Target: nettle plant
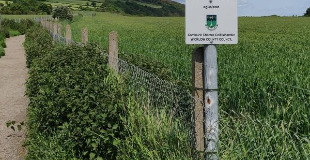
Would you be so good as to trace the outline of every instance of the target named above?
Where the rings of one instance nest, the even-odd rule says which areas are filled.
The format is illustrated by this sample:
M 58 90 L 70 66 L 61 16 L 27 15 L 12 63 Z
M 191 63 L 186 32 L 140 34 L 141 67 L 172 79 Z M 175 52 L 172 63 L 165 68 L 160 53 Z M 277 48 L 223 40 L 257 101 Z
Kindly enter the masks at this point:
M 29 125 L 31 130 L 37 133 L 45 133 L 50 134 L 59 131 L 65 131 L 69 133 L 69 141 L 75 142 L 73 147 L 77 157 L 85 159 L 102 159 L 108 157 L 116 157 L 117 152 L 117 148 L 123 136 L 123 131 L 122 122 L 120 117 L 125 110 L 124 101 L 126 92 L 122 90 L 120 79 L 113 74 L 108 67 L 106 58 L 101 52 L 96 45 L 88 45 L 83 47 L 79 46 L 61 46 L 53 48 L 44 55 L 33 59 L 29 73 L 29 78 L 27 84 L 27 94 L 30 100 L 29 109 Z M 31 45 L 26 47 L 31 50 Z M 28 43 L 36 45 L 36 43 Z

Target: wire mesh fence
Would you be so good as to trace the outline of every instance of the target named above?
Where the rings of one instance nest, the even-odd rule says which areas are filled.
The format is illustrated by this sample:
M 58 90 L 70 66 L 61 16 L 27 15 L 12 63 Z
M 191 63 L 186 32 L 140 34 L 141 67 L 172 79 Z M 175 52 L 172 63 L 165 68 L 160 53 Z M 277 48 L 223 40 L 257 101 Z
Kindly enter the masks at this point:
M 194 108 L 196 103 L 203 104 L 203 99 L 193 97 L 191 92 L 171 82 L 164 80 L 160 79 L 157 75 L 150 73 L 142 69 L 119 58 L 109 57 L 106 51 L 102 51 L 102 54 L 114 62 L 110 63 L 117 66 L 109 66 L 112 68 L 119 68 L 118 72 L 125 80 L 129 90 L 133 90 L 135 98 L 140 101 L 144 101 L 148 105 L 158 109 L 166 109 L 169 113 L 173 119 L 176 118 L 184 120 L 184 124 L 190 128 L 190 134 L 189 132 L 191 146 L 189 146 L 193 148 L 192 152 L 196 152 L 195 127 L 195 117 L 203 117 L 203 110 L 194 116 Z M 67 42 L 66 38 L 56 33 L 55 34 L 53 29 L 47 28 L 49 32 L 55 43 L 67 44 L 65 43 Z M 77 45 L 82 45 L 82 42 L 76 42 L 70 39 L 70 44 Z M 196 130 L 203 131 L 203 126 L 201 125 L 199 129 L 196 126 Z M 41 22 L 38 19 L 37 22 Z
M 237 159 L 269 159 L 270 157 L 276 159 L 285 159 L 289 158 L 296 159 L 309 159 L 310 153 L 310 144 L 309 137 L 305 136 L 309 130 L 309 120 L 310 96 L 309 90 L 282 83 L 274 82 L 264 82 L 269 87 L 256 88 L 250 84 L 256 85 L 253 81 L 244 86 L 245 93 L 239 93 L 245 98 L 237 100 L 232 97 L 226 97 L 220 94 L 220 98 L 224 99 L 221 103 L 219 123 L 220 127 L 220 141 L 219 146 L 220 152 L 218 154 L 225 159 L 229 159 L 228 155 L 237 157 Z M 193 159 L 205 159 L 205 141 L 208 137 L 204 137 L 205 128 L 200 124 L 205 124 L 204 120 L 205 112 L 203 105 L 204 101 L 203 95 L 199 95 L 168 81 L 160 79 L 157 75 L 148 72 L 119 58 L 109 56 L 106 51 L 102 51 L 103 56 L 109 57 L 118 69 L 119 74 L 123 77 L 128 85 L 128 89 L 133 90 L 135 98 L 155 108 L 160 108 L 167 109 L 173 119 L 182 119 L 184 123 L 191 130 L 188 134 L 192 149 Z M 264 111 L 258 109 L 248 110 L 247 106 L 254 107 L 265 106 L 265 111 L 273 110 L 272 108 L 284 109 L 278 106 L 292 106 L 286 103 L 293 103 L 299 101 L 305 101 L 296 105 L 302 104 L 302 109 L 293 111 L 294 113 L 305 111 L 304 117 L 299 117 L 303 124 L 296 128 L 304 126 L 304 130 L 295 130 L 293 125 L 299 125 L 297 120 L 289 120 L 294 118 L 293 112 L 289 117 L 284 113 L 280 113 L 277 121 L 269 119 L 252 118 Z M 60 34 L 55 33 L 53 29 L 43 25 L 49 32 L 55 43 L 59 43 L 66 44 L 68 40 Z M 282 93 L 292 92 L 294 90 L 299 93 L 294 96 Z M 82 43 L 70 40 L 70 43 L 76 45 L 82 45 Z M 226 94 L 232 92 L 231 89 L 224 88 Z M 262 90 L 263 95 L 259 95 L 254 92 Z M 290 88 L 290 89 L 279 88 L 279 85 Z M 36 19 L 37 22 L 41 22 L 41 19 Z M 248 102 L 243 102 L 250 99 L 252 99 Z M 250 113 L 242 114 L 246 111 Z M 203 106 L 198 109 L 197 106 Z M 245 155 L 253 155 L 248 157 Z

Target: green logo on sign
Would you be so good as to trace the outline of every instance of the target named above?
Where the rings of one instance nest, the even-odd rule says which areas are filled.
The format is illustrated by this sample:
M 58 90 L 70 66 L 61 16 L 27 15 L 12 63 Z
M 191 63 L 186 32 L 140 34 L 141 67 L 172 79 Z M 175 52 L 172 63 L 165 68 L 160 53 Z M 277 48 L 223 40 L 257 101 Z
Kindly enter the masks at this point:
M 206 27 L 211 31 L 215 30 L 218 26 L 217 21 L 217 15 L 207 15 L 206 19 L 207 19 L 206 23 Z

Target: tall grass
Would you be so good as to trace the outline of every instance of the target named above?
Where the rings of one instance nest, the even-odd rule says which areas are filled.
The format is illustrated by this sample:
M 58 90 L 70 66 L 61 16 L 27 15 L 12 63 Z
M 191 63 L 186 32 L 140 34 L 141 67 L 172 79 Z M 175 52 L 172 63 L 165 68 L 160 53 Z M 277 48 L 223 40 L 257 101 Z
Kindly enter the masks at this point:
M 128 135 L 125 139 L 121 144 L 118 151 L 119 153 L 117 158 L 126 160 L 131 159 L 148 159 L 152 160 L 159 159 L 172 159 L 176 160 L 187 159 L 192 159 L 193 155 L 191 145 L 191 131 L 188 123 L 183 121 L 182 118 L 176 118 L 171 109 L 158 109 L 154 108 L 148 104 L 142 101 L 138 102 L 134 99 L 130 99 L 129 101 L 127 114 L 123 118 L 125 129 Z

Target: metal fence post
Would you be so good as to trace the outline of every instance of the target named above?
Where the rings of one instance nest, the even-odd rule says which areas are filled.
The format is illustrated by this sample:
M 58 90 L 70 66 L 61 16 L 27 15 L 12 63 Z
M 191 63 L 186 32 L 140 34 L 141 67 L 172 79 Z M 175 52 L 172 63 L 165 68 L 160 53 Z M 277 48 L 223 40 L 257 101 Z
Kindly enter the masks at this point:
M 205 45 L 204 48 L 204 77 L 205 99 L 205 149 L 206 155 L 205 155 L 207 160 L 215 160 L 219 159 L 218 156 L 219 131 L 218 116 L 218 78 L 217 55 L 217 50 L 216 45 Z

